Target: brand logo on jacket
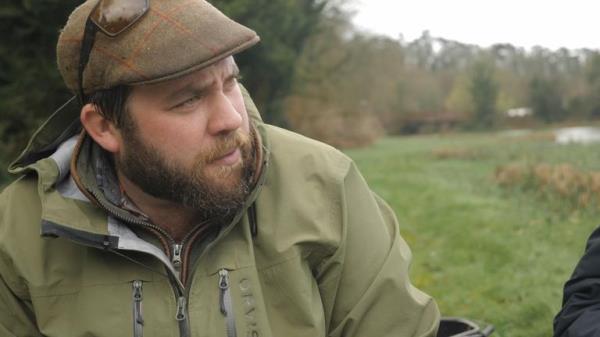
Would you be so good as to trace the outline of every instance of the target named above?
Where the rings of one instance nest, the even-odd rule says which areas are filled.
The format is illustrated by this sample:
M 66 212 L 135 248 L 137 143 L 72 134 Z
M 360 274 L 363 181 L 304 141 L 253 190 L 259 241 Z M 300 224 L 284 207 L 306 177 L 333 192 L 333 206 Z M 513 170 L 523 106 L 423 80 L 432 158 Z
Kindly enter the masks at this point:
M 251 283 L 249 279 L 244 278 L 239 281 L 239 288 L 241 292 L 244 311 L 244 315 L 246 323 L 246 337 L 259 337 L 259 333 L 257 328 L 256 309 L 256 302 L 252 290 Z

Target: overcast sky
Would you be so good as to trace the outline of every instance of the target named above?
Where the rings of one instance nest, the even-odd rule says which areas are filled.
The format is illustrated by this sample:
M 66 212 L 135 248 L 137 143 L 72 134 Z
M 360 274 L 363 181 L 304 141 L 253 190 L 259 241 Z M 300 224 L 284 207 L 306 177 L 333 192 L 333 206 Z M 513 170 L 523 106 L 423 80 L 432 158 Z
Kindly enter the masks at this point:
M 358 26 L 370 31 L 396 37 L 403 33 L 404 39 L 410 41 L 420 36 L 423 30 L 429 30 L 433 36 L 486 46 L 496 43 L 510 43 L 514 45 L 529 48 L 535 45 L 556 49 L 563 46 L 571 49 L 584 48 L 600 49 L 600 0 L 498 0 L 494 1 L 484 0 L 355 0 L 354 8 L 358 11 L 353 22 Z

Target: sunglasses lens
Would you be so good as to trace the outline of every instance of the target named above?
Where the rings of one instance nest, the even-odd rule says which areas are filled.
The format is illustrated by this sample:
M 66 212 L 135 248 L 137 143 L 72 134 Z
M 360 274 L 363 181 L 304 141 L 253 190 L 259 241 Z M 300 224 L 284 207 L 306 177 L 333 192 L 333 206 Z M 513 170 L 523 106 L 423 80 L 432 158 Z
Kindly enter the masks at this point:
M 148 0 L 100 0 L 90 15 L 90 19 L 106 34 L 110 36 L 116 36 L 133 24 L 149 9 Z

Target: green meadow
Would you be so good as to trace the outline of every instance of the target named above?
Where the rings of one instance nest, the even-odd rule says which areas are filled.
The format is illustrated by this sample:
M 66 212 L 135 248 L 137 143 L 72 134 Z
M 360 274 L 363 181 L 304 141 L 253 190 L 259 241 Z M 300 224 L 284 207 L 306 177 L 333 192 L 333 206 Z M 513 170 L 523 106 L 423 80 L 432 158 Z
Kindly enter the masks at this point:
M 532 178 L 515 178 L 513 183 L 499 184 L 498 172 L 506 165 L 565 167 L 576 174 L 579 179 L 600 169 L 600 145 L 559 145 L 554 143 L 550 133 L 537 132 L 523 135 L 503 133 L 459 134 L 387 138 L 368 148 L 346 151 L 357 163 L 373 190 L 383 197 L 396 211 L 403 237 L 409 244 L 413 253 L 411 276 L 414 284 L 435 297 L 444 316 L 464 317 L 495 324 L 497 337 L 521 337 L 552 336 L 552 319 L 561 306 L 563 284 L 568 278 L 584 249 L 587 237 L 598 224 L 598 196 L 593 195 L 584 206 L 577 203 L 577 196 L 562 194 L 548 187 L 549 182 L 535 184 Z M 548 178 L 565 182 L 565 175 L 555 174 Z

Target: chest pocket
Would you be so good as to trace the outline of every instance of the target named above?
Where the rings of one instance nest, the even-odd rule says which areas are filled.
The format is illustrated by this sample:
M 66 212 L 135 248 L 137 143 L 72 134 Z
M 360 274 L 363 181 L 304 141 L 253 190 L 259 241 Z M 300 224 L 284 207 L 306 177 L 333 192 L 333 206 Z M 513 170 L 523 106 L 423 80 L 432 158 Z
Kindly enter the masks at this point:
M 176 306 L 174 293 L 167 279 L 144 268 L 136 265 L 115 254 L 90 248 L 82 250 L 59 265 L 49 265 L 44 272 L 46 277 L 39 277 L 42 281 L 30 280 L 29 290 L 38 328 L 43 335 L 49 337 L 106 337 L 123 336 L 150 337 L 177 336 L 179 331 L 175 317 Z
M 211 249 L 197 262 L 188 300 L 188 309 L 192 334 L 195 337 L 271 337 L 270 323 L 264 297 L 261 290 L 260 280 L 255 266 L 253 253 L 243 232 L 244 226 L 236 226 L 227 238 Z

